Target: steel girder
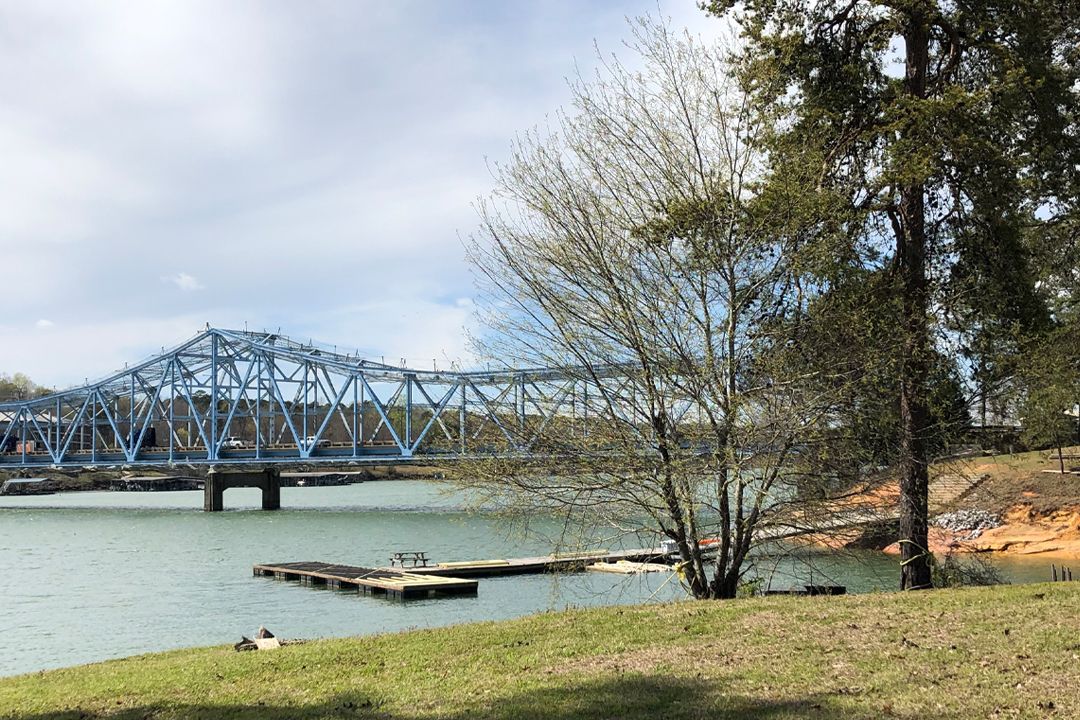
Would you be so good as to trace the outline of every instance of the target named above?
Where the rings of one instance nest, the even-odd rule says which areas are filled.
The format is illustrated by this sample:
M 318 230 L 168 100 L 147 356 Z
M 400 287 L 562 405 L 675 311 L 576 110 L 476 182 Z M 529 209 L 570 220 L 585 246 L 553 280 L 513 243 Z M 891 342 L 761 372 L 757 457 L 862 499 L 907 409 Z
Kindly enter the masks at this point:
M 557 434 L 588 433 L 590 382 L 571 370 L 541 368 L 467 372 L 412 369 L 371 362 L 321 345 L 299 343 L 279 334 L 207 328 L 189 341 L 95 383 L 27 401 L 0 403 L 0 467 L 203 464 L 234 464 L 280 462 L 381 462 L 486 455 L 531 455 L 542 436 L 549 445 L 553 423 L 558 423 Z M 619 378 L 625 371 L 615 366 L 602 372 L 605 377 Z

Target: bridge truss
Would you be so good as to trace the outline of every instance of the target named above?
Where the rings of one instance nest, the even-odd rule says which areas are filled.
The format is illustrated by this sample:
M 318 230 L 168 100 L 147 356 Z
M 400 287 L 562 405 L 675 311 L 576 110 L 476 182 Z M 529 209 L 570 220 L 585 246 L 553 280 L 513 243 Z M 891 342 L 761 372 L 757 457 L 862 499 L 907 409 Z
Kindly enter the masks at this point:
M 368 361 L 321 346 L 300 343 L 278 334 L 209 328 L 187 342 L 96 383 L 21 402 L 0 403 L 0 468 L 4 467 L 129 465 L 382 462 L 452 458 L 488 454 L 528 456 L 560 434 L 587 433 L 591 405 L 596 399 L 588 381 L 559 370 L 438 371 L 412 369 Z

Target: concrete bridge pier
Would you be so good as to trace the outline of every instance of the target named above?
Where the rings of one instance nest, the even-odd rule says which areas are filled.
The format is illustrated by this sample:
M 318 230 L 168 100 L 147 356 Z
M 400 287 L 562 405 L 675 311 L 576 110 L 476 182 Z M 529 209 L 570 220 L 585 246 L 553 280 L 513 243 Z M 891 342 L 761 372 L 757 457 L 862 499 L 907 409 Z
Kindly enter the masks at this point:
M 280 490 L 281 486 L 279 469 L 269 468 L 261 471 L 220 471 L 212 469 L 207 473 L 204 491 L 204 510 L 208 512 L 223 511 L 223 494 L 226 489 L 240 487 L 256 487 L 262 489 L 262 510 L 275 510 L 280 508 Z

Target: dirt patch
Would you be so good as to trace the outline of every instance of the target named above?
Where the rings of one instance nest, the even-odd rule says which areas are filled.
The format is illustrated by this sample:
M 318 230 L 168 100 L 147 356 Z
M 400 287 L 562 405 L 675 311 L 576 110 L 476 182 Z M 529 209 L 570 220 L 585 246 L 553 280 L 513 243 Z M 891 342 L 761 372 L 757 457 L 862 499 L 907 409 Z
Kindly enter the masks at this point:
M 971 505 L 1003 514 L 1020 505 L 1028 505 L 1037 513 L 1052 513 L 1061 508 L 1077 504 L 1080 499 L 1080 476 L 1069 474 L 1063 475 L 1056 472 L 1045 472 L 1042 468 L 1025 473 L 989 473 L 990 477 L 965 500 Z
M 1003 515 L 1004 524 L 996 528 L 985 530 L 978 538 L 971 540 L 962 539 L 962 534 L 941 528 L 931 528 L 929 535 L 929 549 L 937 555 L 950 551 L 961 552 L 993 552 L 1020 555 L 1048 555 L 1073 558 L 1080 558 L 1080 505 L 1074 505 L 1049 512 L 1038 511 L 1031 504 L 1022 504 L 1008 509 Z M 899 554 L 899 548 L 897 542 L 883 548 L 886 553 Z
M 974 551 L 990 551 L 1020 554 L 1054 554 L 1080 558 L 1080 506 L 1065 507 L 1048 512 L 1039 512 L 1029 505 L 1014 507 L 1004 515 L 1005 523 L 1002 527 L 987 530 L 977 539 L 968 543 Z
M 1015 554 L 1042 554 L 1080 557 L 1080 475 L 1057 473 L 1057 458 L 1046 450 L 1013 455 L 966 458 L 935 463 L 931 473 L 936 479 L 951 475 L 982 478 L 970 490 L 959 495 L 951 506 L 932 508 L 932 513 L 943 510 L 970 509 L 984 510 L 1001 516 L 1005 523 L 1001 527 L 986 531 L 972 541 L 963 537 L 965 533 L 932 527 L 928 537 L 931 552 L 999 552 Z M 897 553 L 896 524 L 881 523 L 855 534 L 850 530 L 805 538 L 815 544 L 833 548 L 848 547 L 869 547 Z M 895 509 L 898 495 L 894 485 L 884 482 L 874 487 L 856 491 L 847 502 L 851 505 L 877 509 L 883 513 Z M 1080 457 L 1080 451 L 1071 448 L 1066 453 L 1071 457 Z

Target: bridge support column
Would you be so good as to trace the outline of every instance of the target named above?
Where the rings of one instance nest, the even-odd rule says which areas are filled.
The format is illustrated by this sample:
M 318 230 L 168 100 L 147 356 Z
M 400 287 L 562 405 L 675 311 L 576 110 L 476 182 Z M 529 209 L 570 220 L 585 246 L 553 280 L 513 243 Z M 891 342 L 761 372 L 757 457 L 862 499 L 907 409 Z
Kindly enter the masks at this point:
M 221 473 L 210 471 L 207 475 L 204 487 L 204 511 L 209 512 L 223 511 L 223 495 L 225 480 Z
M 223 494 L 226 489 L 238 487 L 259 487 L 262 492 L 262 510 L 275 510 L 280 508 L 280 473 L 276 467 L 257 472 L 247 471 L 238 472 L 210 470 L 207 474 L 204 491 L 204 511 L 215 512 L 223 510 Z
M 280 472 L 276 469 L 267 469 L 264 473 L 266 477 L 266 481 L 262 488 L 262 510 L 279 510 L 281 505 L 280 498 Z

